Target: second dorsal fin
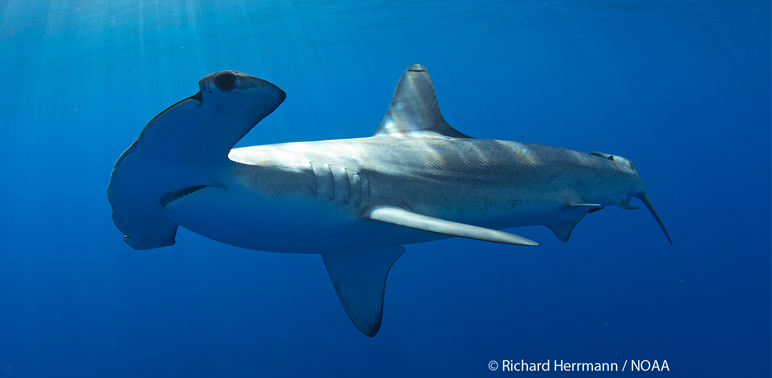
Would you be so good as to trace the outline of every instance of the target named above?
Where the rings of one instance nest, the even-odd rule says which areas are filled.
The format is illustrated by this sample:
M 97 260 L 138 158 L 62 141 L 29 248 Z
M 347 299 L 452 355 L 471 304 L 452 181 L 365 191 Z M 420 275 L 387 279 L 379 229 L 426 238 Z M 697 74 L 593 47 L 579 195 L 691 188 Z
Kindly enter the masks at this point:
M 431 79 L 429 74 L 425 67 L 420 64 L 413 64 L 404 72 L 399 81 L 387 112 L 375 135 L 424 133 L 456 138 L 471 138 L 450 126 L 444 119 L 440 111 Z

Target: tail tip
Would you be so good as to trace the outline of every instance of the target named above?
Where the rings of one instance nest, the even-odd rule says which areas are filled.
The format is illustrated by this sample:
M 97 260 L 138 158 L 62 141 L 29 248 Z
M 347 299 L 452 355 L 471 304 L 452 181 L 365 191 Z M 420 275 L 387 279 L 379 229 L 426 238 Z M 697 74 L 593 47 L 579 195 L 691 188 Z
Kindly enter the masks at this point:
M 661 219 L 654 208 L 652 204 L 645 191 L 643 191 L 638 197 L 646 206 L 654 217 L 660 227 L 664 233 L 670 244 L 673 245 L 673 242 L 670 236 Z

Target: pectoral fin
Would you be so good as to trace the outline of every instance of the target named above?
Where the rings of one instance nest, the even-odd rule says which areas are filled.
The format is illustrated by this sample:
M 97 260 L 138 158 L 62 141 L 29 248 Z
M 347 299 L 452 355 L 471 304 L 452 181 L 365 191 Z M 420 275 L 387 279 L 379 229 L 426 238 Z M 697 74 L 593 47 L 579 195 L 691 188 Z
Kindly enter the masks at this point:
M 411 212 L 406 210 L 393 207 L 380 207 L 371 211 L 366 218 L 383 222 L 420 230 L 438 233 L 453 236 L 515 245 L 538 246 L 536 242 L 526 238 L 505 232 L 467 224 L 444 220 Z
M 322 257 L 329 275 L 340 301 L 350 319 L 362 333 L 369 337 L 373 337 L 380 328 L 382 320 L 385 283 L 389 271 L 394 262 L 404 253 L 405 248 L 400 245 L 377 250 L 347 254 L 323 254 Z

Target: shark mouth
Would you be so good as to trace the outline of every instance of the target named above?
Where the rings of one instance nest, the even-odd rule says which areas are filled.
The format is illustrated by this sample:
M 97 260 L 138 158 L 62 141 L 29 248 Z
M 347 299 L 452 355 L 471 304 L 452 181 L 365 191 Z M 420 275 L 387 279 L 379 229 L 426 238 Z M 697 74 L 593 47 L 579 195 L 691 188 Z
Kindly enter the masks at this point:
M 185 196 L 195 192 L 207 186 L 205 185 L 200 185 L 198 186 L 193 186 L 174 191 L 168 192 L 161 196 L 160 201 L 161 206 L 165 208 L 169 204 Z

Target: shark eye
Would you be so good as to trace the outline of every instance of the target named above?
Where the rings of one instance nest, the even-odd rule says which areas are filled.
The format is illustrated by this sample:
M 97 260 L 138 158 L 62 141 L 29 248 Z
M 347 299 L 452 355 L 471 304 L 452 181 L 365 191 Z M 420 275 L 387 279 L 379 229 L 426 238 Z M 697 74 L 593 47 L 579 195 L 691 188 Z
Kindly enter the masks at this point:
M 608 160 L 614 161 L 614 157 L 613 155 L 609 155 L 608 158 Z
M 236 76 L 232 72 L 228 71 L 224 71 L 219 73 L 215 76 L 215 84 L 218 89 L 225 92 L 232 90 L 234 87 Z

